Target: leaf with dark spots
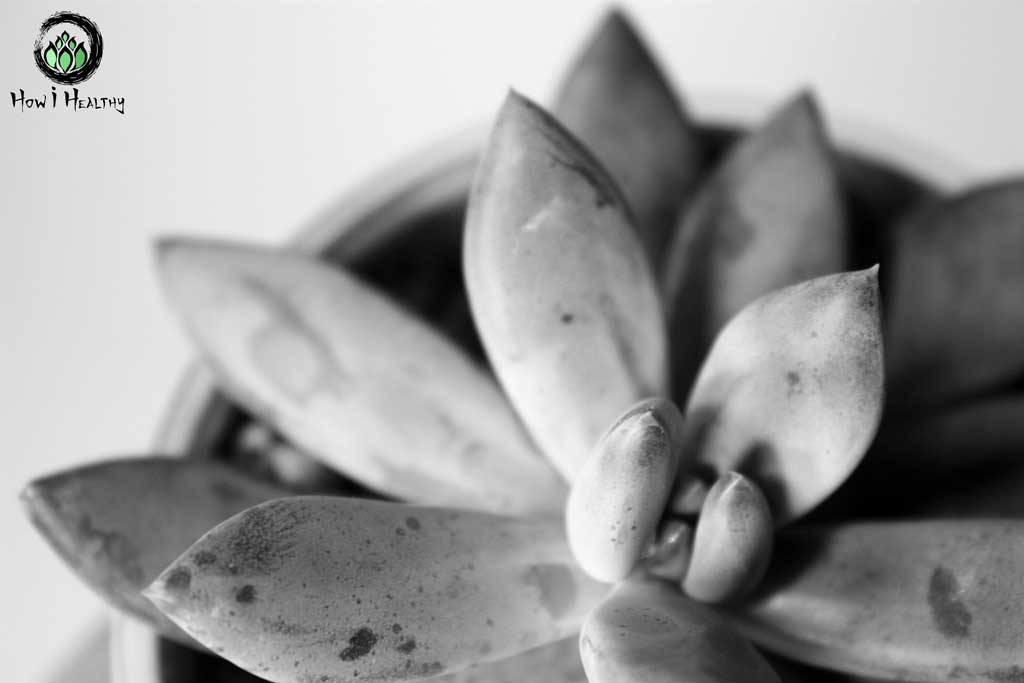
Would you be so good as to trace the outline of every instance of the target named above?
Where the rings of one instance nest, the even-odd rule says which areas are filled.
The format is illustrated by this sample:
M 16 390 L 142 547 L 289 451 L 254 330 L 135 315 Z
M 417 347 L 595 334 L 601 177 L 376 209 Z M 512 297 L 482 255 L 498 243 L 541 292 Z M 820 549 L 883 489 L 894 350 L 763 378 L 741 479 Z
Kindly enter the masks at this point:
M 256 590 L 250 583 L 241 587 L 236 594 L 235 597 L 236 602 L 243 604 L 252 604 L 256 599 Z
M 294 680 L 297 673 L 348 680 L 358 668 L 361 680 L 393 681 L 408 677 L 402 673 L 411 653 L 444 663 L 443 673 L 457 671 L 484 661 L 500 659 L 575 633 L 585 612 L 607 589 L 583 576 L 571 558 L 559 518 L 512 518 L 465 510 L 413 506 L 369 500 L 327 496 L 298 496 L 269 502 L 228 519 L 205 534 L 177 561 L 192 566 L 191 590 L 185 595 L 167 585 L 173 567 L 146 589 L 145 596 L 186 631 L 239 666 L 268 679 Z M 493 650 L 480 654 L 482 621 L 497 614 L 485 635 Z M 202 551 L 217 556 L 218 562 L 201 568 L 190 561 Z M 396 528 L 410 529 L 404 536 L 393 533 Z M 291 663 L 300 660 L 298 673 Z
M 766 576 L 752 596 L 727 610 L 735 623 L 751 640 L 787 657 L 872 679 L 930 681 L 961 679 L 976 681 L 995 671 L 1012 672 L 1020 663 L 1020 634 L 1024 632 L 1024 605 L 1013 597 L 1020 593 L 1019 567 L 1024 566 L 1024 520 L 977 519 L 868 522 L 826 526 L 799 525 L 778 533 L 778 549 Z
M 943 635 L 952 638 L 964 638 L 969 636 L 972 617 L 964 604 L 959 597 L 960 590 L 959 583 L 955 575 L 947 567 L 937 566 L 933 572 L 929 581 L 928 596 L 928 601 L 936 627 Z
M 140 590 L 174 562 L 168 588 L 188 592 L 190 566 L 207 567 L 216 563 L 215 555 L 199 552 L 176 559 L 200 536 L 225 519 L 259 502 L 288 495 L 288 491 L 256 480 L 222 464 L 207 460 L 160 457 L 116 459 L 70 470 L 35 481 L 26 488 L 21 498 L 32 520 L 61 557 L 65 559 L 79 577 L 111 603 L 157 628 L 160 632 L 192 646 L 197 645 L 141 596 Z
M 338 655 L 342 661 L 351 661 L 362 657 L 370 653 L 377 642 L 378 636 L 371 630 L 367 628 L 360 628 L 349 640 L 349 645 Z
M 189 589 L 191 578 L 191 571 L 186 567 L 176 567 L 169 575 L 167 581 L 167 586 L 172 589 L 185 591 Z

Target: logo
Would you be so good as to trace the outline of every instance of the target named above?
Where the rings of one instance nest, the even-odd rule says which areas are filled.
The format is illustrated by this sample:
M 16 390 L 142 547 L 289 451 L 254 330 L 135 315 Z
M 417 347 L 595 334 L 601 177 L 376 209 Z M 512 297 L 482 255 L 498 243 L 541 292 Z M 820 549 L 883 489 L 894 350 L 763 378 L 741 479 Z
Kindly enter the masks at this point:
M 40 72 L 54 84 L 75 86 L 87 80 L 97 71 L 103 56 L 103 39 L 95 23 L 81 14 L 65 11 L 54 14 L 43 22 L 34 45 L 34 61 Z M 63 109 L 74 111 L 106 110 L 116 112 L 123 116 L 125 112 L 125 97 L 108 93 L 94 94 L 80 91 L 77 86 L 60 91 L 52 85 L 49 92 L 37 95 L 20 88 L 10 91 L 12 109 L 22 112 Z
M 102 38 L 95 23 L 81 15 L 69 12 L 61 12 L 51 16 L 42 24 L 40 32 L 35 44 L 34 56 L 37 67 L 47 78 L 56 83 L 66 85 L 81 83 L 89 78 L 97 69 L 102 58 L 103 46 Z

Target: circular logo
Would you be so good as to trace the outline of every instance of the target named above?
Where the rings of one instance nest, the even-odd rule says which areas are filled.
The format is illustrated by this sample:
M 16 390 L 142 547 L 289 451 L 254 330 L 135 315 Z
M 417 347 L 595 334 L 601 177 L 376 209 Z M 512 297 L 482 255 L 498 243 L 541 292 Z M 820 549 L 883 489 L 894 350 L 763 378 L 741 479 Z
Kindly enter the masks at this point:
M 68 85 L 82 82 L 91 77 L 98 67 L 102 57 L 102 38 L 95 23 L 81 15 L 69 12 L 60 12 L 50 17 L 42 24 L 40 32 L 35 44 L 34 56 L 37 67 L 47 78 L 56 83 Z

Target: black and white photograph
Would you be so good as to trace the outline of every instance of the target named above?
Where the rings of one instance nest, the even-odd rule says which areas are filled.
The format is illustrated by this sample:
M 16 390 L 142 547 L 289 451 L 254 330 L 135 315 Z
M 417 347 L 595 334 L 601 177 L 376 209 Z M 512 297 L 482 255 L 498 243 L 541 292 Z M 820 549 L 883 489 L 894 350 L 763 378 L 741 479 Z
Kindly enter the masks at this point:
M 5 0 L 0 7 L 0 240 L 2 496 L 5 682 L 53 683 L 1024 683 L 1024 4 L 1010 0 L 670 0 L 473 2 L 466 0 Z

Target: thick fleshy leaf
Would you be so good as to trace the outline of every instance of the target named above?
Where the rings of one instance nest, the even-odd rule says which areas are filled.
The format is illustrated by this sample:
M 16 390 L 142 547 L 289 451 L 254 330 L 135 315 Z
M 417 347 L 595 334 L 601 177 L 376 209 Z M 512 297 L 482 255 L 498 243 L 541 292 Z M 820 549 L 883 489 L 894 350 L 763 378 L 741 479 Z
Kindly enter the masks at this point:
M 622 415 L 601 439 L 575 479 L 566 507 L 566 524 L 568 539 L 575 558 L 589 575 L 600 581 L 617 582 L 629 575 L 654 535 L 670 495 L 678 464 L 684 428 L 682 415 L 674 404 L 664 399 L 648 399 L 632 407 Z
M 680 593 L 677 587 L 665 582 L 633 578 L 622 583 L 588 615 L 581 632 L 580 641 L 581 658 L 590 683 L 778 683 L 779 679 L 755 649 L 716 613 Z
M 164 633 L 190 644 L 191 640 L 140 595 L 140 591 L 209 528 L 258 503 L 288 495 L 285 489 L 260 482 L 224 465 L 205 460 L 162 457 L 144 457 L 112 460 L 69 470 L 31 482 L 22 492 L 22 501 L 35 526 L 78 577 L 109 602 L 160 629 Z
M 511 92 L 496 122 L 476 176 L 468 208 L 464 252 L 464 269 L 474 317 L 491 363 L 518 412 L 540 447 L 571 482 L 601 435 L 623 410 L 646 396 L 662 395 L 666 377 L 666 339 L 660 304 L 651 272 L 620 192 L 599 164 L 560 124 L 533 103 Z
M 627 17 L 617 8 L 608 13 L 564 78 L 551 112 L 595 155 L 622 189 L 636 217 L 636 226 L 652 263 L 658 271 L 681 208 L 696 184 L 703 160 L 698 136 L 667 78 Z
M 684 400 L 709 345 L 728 320 L 756 298 L 785 286 L 845 269 L 848 259 L 848 235 L 836 165 L 814 99 L 806 92 L 792 100 L 761 127 L 736 144 L 686 211 L 666 258 L 663 287 L 670 324 L 675 395 Z
M 585 577 L 573 563 L 559 520 L 503 518 L 485 513 L 333 497 L 294 497 L 257 506 L 212 529 L 170 567 L 144 592 L 178 625 L 214 651 L 253 673 L 277 682 L 355 679 L 382 681 L 409 680 L 456 671 L 478 662 L 494 661 L 572 635 L 606 589 Z
M 877 268 L 817 278 L 759 298 L 730 321 L 714 343 L 698 377 L 686 412 L 687 445 L 699 460 L 720 474 L 732 470 L 746 474 L 763 489 L 778 524 L 801 515 L 834 491 L 860 462 L 877 429 L 883 400 L 883 359 L 878 304 Z
M 759 645 L 809 663 L 882 679 L 930 682 L 1017 681 L 1023 676 L 1020 645 L 1024 636 L 1024 604 L 1021 600 L 1021 568 L 1024 564 L 1024 521 L 979 520 L 849 524 L 844 526 L 793 528 L 777 537 L 773 564 L 753 599 L 734 610 L 735 623 Z
M 755 483 L 740 474 L 731 472 L 721 477 L 709 491 L 696 524 L 690 561 L 682 587 L 688 595 L 705 603 L 717 603 L 735 599 L 752 589 L 762 577 L 770 559 L 774 532 L 772 517 L 767 502 Z
M 886 293 L 886 325 L 887 365 L 891 378 L 893 401 L 900 410 L 913 411 L 1009 382 L 1024 374 L 1024 219 L 1024 178 L 982 187 L 956 197 L 940 200 L 894 231 Z
M 160 270 L 167 293 L 229 393 L 299 446 L 370 487 L 403 500 L 518 514 L 551 513 L 561 510 L 567 493 L 555 470 L 536 451 L 493 380 L 443 337 L 353 276 L 303 256 L 278 250 L 212 242 L 173 240 L 160 244 Z

